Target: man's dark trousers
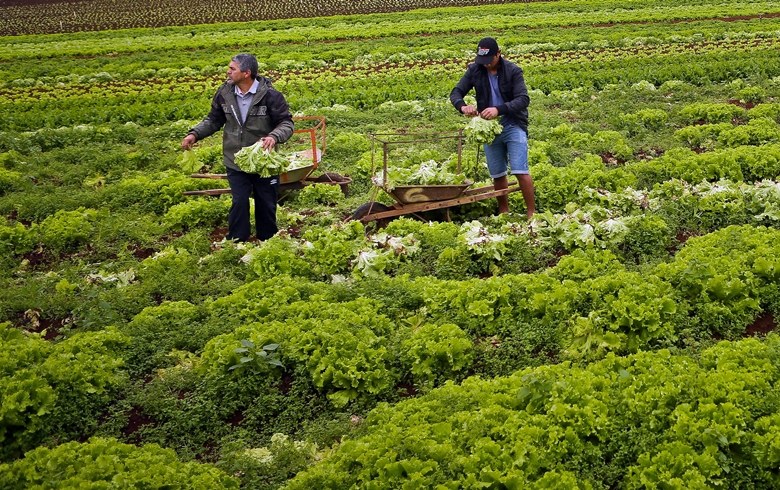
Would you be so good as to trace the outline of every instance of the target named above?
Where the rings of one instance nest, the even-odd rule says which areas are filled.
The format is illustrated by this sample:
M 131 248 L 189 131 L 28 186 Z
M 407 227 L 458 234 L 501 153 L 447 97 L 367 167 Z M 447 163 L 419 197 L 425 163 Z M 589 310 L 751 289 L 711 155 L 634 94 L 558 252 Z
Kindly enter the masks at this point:
M 278 189 L 278 176 L 263 178 L 256 174 L 252 174 L 228 168 L 227 173 L 228 179 L 232 193 L 232 204 L 228 218 L 228 224 L 229 230 L 227 238 L 242 241 L 248 240 L 250 236 L 250 207 L 249 198 L 254 196 L 255 204 L 255 214 L 256 234 L 259 240 L 267 240 L 277 233 L 276 212 Z

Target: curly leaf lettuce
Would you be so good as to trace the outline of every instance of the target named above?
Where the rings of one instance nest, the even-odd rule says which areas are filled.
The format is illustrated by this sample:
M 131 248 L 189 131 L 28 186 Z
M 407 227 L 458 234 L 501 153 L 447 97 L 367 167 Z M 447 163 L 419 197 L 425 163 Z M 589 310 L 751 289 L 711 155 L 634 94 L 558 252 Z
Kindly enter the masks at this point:
M 180 166 L 184 172 L 189 173 L 193 173 L 199 171 L 202 166 L 202 164 L 193 150 L 184 150 L 179 161 Z
M 455 185 L 464 184 L 466 181 L 465 175 L 454 173 L 448 170 L 448 162 L 440 163 L 433 160 L 429 160 L 421 163 L 419 166 L 409 168 L 401 167 L 388 167 L 387 172 L 387 183 L 385 187 L 389 190 L 401 185 Z M 372 179 L 375 184 L 379 186 L 383 186 L 383 177 L 381 169 Z
M 487 120 L 478 116 L 471 119 L 464 131 L 467 143 L 485 144 L 489 144 L 504 130 L 498 119 Z
M 243 148 L 236 153 L 234 162 L 243 172 L 259 174 L 262 177 L 268 177 L 282 173 L 288 169 L 290 162 L 288 159 L 277 152 L 268 150 L 262 147 L 260 139 L 255 144 Z

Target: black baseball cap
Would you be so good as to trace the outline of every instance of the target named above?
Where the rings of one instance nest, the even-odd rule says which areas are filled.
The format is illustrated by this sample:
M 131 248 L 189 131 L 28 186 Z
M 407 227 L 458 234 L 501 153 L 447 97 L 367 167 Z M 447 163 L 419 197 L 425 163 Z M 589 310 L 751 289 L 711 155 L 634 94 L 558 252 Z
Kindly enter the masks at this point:
M 475 62 L 478 64 L 485 65 L 491 63 L 494 56 L 498 53 L 499 49 L 497 42 L 493 37 L 486 37 L 479 41 L 476 54 Z

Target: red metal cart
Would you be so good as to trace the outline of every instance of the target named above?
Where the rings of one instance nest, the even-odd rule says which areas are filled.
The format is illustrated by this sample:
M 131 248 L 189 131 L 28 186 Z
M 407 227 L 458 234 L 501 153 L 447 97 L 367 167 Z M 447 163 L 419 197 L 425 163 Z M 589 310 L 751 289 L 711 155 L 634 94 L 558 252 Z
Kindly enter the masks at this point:
M 326 148 L 326 119 L 322 116 L 294 116 L 293 120 L 297 123 L 304 123 L 307 127 L 294 130 L 294 137 L 302 139 L 305 145 L 310 143 L 310 147 L 296 152 L 297 159 L 304 161 L 311 160 L 311 164 L 296 168 L 280 174 L 279 179 L 279 186 L 280 196 L 285 195 L 284 191 L 298 189 L 314 183 L 322 183 L 339 185 L 342 191 L 346 194 L 351 179 L 332 172 L 327 172 L 315 177 L 311 175 L 318 167 Z M 230 188 L 220 188 L 189 191 L 185 191 L 183 195 L 200 195 L 215 196 L 232 193 Z M 190 177 L 204 179 L 227 179 L 227 174 L 195 173 Z

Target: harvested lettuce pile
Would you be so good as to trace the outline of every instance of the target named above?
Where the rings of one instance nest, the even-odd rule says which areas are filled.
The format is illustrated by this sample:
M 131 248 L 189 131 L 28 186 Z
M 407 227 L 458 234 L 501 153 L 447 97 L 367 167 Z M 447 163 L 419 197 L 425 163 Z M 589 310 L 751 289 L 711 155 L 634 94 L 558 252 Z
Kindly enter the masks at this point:
M 466 183 L 466 179 L 464 175 L 455 173 L 448 169 L 448 162 L 440 163 L 433 160 L 422 162 L 419 166 L 409 167 L 392 167 L 388 166 L 387 173 L 387 183 L 385 187 L 389 190 L 401 185 L 457 185 Z M 381 169 L 372 179 L 375 185 L 383 186 L 383 173 Z
M 260 141 L 250 146 L 242 148 L 235 155 L 235 163 L 243 172 L 259 174 L 262 177 L 268 177 L 280 174 L 286 171 L 290 168 L 290 158 L 277 151 L 269 151 L 263 148 Z
M 471 118 L 464 132 L 468 144 L 488 144 L 492 143 L 496 136 L 502 132 L 503 128 L 498 119 L 487 120 L 479 116 Z

